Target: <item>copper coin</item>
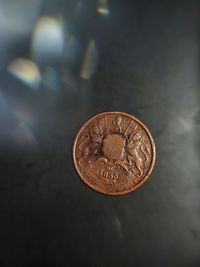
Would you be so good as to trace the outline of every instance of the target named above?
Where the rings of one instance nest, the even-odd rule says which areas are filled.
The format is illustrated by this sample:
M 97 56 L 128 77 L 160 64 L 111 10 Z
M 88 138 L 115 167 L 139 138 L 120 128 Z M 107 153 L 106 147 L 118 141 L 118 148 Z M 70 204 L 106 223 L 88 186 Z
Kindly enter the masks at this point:
M 121 112 L 105 112 L 97 115 L 88 120 L 79 131 L 74 142 L 73 152 L 73 156 L 75 167 L 80 177 L 88 186 L 97 191 L 109 195 L 120 195 L 125 194 L 134 190 L 143 184 L 147 180 L 153 169 L 155 161 L 155 145 L 152 137 L 149 131 L 140 120 L 129 114 Z

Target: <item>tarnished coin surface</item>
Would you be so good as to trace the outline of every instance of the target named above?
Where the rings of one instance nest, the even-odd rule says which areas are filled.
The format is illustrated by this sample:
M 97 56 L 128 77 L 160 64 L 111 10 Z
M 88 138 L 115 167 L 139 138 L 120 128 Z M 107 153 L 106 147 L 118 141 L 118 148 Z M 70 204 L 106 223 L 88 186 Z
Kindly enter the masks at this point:
M 155 161 L 155 145 L 152 137 L 149 131 L 140 120 L 129 114 L 122 112 L 105 112 L 97 115 L 88 120 L 81 128 L 76 136 L 73 148 L 73 158 L 76 170 L 81 178 L 88 186 L 97 191 L 109 195 L 120 195 L 125 194 L 134 190 L 143 184 L 147 180 L 153 169 Z

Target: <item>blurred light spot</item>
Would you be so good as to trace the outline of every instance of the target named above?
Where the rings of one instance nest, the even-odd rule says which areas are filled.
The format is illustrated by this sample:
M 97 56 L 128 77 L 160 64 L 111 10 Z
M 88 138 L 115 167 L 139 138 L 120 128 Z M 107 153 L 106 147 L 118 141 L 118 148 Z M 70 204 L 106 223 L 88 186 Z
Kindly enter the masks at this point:
M 176 118 L 177 120 L 177 125 L 179 125 L 179 129 L 181 129 L 182 133 L 188 133 L 192 131 L 194 127 L 193 128 L 194 124 L 193 120 L 187 118 L 181 117 L 180 116 Z
M 18 122 L 23 122 L 28 125 L 33 126 L 34 126 L 34 122 L 35 122 L 33 114 L 31 114 L 31 111 L 29 109 L 25 108 L 21 109 L 23 108 L 16 108 L 15 111 L 15 117 L 16 117 Z
M 8 71 L 14 76 L 27 85 L 33 89 L 36 90 L 39 88 L 41 79 L 40 72 L 37 66 L 34 62 L 31 61 L 23 58 L 17 58 L 19 59 L 15 59 L 13 62 L 12 61 L 8 67 Z
M 107 0 L 97 0 L 97 12 L 103 15 L 109 15 L 110 13 L 108 6 Z
M 61 81 L 57 71 L 52 67 L 48 66 L 46 66 L 44 71 L 43 78 L 43 83 L 51 89 L 55 89 L 55 90 L 59 88 Z
M 123 236 L 122 226 L 120 221 L 118 217 L 116 215 L 113 219 L 113 223 L 115 227 L 119 237 L 122 238 Z
M 39 18 L 35 26 L 35 28 L 33 32 L 32 43 L 32 55 L 35 60 L 40 63 L 55 63 L 59 61 L 63 54 L 65 42 L 63 26 L 63 23 L 61 19 L 57 19 L 49 17 L 43 17 Z
M 33 24 L 37 16 L 40 11 L 42 5 L 41 0 L 27 1 L 28 0 L 13 1 L 9 1 L 3 0 L 5 1 L 0 1 L 0 37 L 9 38 L 7 37 L 12 38 L 13 42 L 14 41 L 13 37 L 17 38 L 16 37 L 16 34 L 18 34 L 17 37 L 20 38 L 23 36 L 28 36 L 33 26 Z M 1 39 L 0 42 L 2 41 Z
M 0 3 L 0 68 L 6 68 L 8 62 L 14 58 L 18 54 L 19 54 L 27 48 L 27 41 L 28 41 L 36 19 L 41 10 L 42 4 L 42 0 L 31 0 L 33 1 L 22 0 L 14 1 L 2 0 Z
M 20 148 L 24 148 L 27 150 L 38 150 L 39 148 L 38 142 L 37 141 L 32 131 L 26 124 L 27 123 L 21 122 L 13 132 L 12 134 L 15 142 L 17 146 L 22 147 Z
M 99 56 L 98 50 L 96 44 L 94 40 L 90 40 L 87 46 L 86 51 L 83 62 L 81 67 L 80 76 L 82 78 L 86 79 L 90 79 L 95 73 L 97 69 Z
M 86 6 L 83 2 L 79 1 L 77 4 L 76 9 L 75 18 L 76 20 L 79 19 L 79 18 L 83 12 L 84 13 L 86 10 Z
M 66 56 L 67 60 L 71 62 L 72 63 L 78 63 L 76 62 L 80 60 L 81 51 L 81 47 L 78 41 L 75 37 L 71 36 L 70 36 L 68 40 L 68 42 L 66 48 Z
M 168 130 L 171 132 L 169 133 L 173 133 L 173 137 L 175 135 L 179 136 L 180 135 L 186 135 L 191 136 L 195 131 L 195 125 L 196 127 L 195 120 L 195 116 L 198 114 L 199 110 L 200 109 L 195 107 L 189 110 L 182 111 L 180 115 L 180 113 L 173 113 L 173 120 L 170 120 Z
M 76 80 L 73 74 L 69 69 L 64 68 L 62 69 L 61 70 L 61 74 L 62 82 L 64 83 L 65 87 L 68 91 L 70 91 L 74 93 L 76 90 L 78 86 L 77 83 L 77 78 Z
M 8 116 L 9 118 L 8 113 L 9 113 L 8 110 L 7 104 L 4 96 L 2 91 L 0 89 L 0 128 L 2 133 L 2 130 L 8 122 Z

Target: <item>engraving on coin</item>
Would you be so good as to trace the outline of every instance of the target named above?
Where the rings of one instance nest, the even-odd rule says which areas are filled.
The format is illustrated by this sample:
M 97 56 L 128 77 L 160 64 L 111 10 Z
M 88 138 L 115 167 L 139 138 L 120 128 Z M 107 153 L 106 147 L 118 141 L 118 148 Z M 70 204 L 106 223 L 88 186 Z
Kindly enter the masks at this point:
M 85 123 L 78 133 L 75 140 L 73 150 L 73 156 L 75 167 L 82 180 L 91 188 L 99 192 L 110 195 L 122 195 L 134 190 L 144 183 L 147 179 L 152 171 L 155 160 L 155 145 L 150 133 L 143 123 L 131 115 L 123 112 L 104 112 L 93 117 Z

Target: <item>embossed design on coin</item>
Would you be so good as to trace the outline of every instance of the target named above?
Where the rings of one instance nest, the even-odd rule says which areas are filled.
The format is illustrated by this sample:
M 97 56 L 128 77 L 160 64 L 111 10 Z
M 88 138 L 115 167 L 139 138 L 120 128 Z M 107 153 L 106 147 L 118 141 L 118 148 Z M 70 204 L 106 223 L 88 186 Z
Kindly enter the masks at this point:
M 145 127 L 143 123 L 131 115 L 123 112 L 105 112 L 97 115 L 88 120 L 79 131 L 74 142 L 73 152 L 73 156 L 75 167 L 82 180 L 91 188 L 99 192 L 110 195 L 122 195 L 134 190 L 144 183 L 151 173 L 155 162 L 155 145 L 149 130 Z

